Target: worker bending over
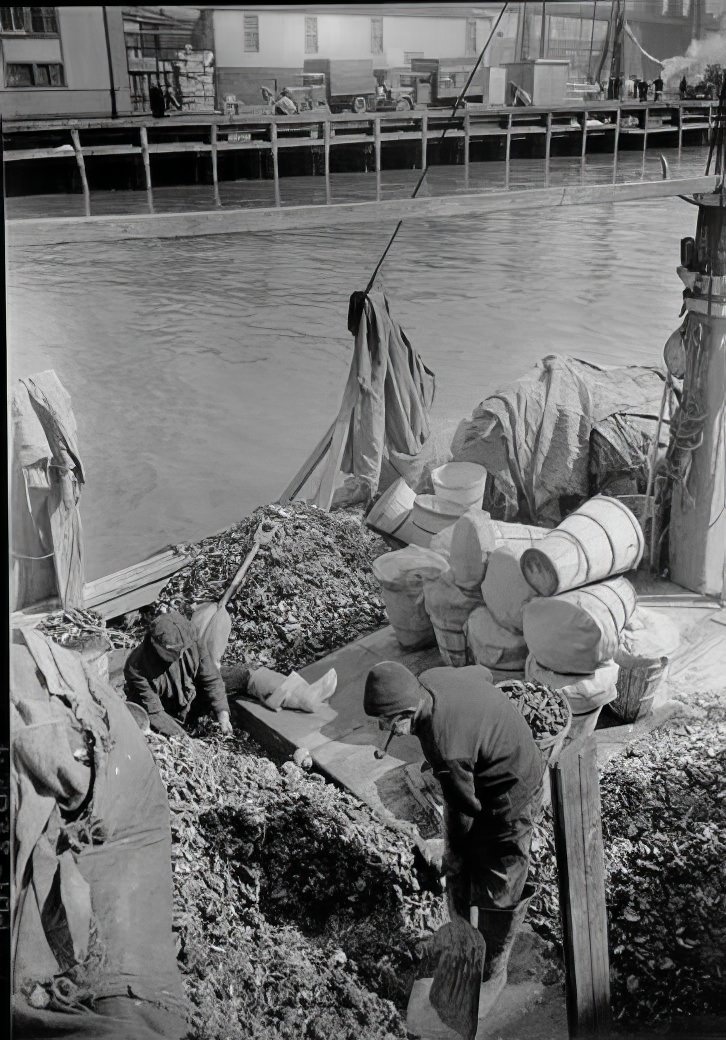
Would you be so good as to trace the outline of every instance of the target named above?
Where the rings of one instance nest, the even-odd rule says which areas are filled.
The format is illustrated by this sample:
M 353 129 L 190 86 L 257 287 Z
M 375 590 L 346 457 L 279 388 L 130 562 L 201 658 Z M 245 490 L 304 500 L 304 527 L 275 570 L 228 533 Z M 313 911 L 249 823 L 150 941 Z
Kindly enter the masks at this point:
M 444 798 L 446 851 L 443 865 L 451 909 L 469 922 L 471 905 L 478 907 L 478 926 L 487 944 L 480 1004 L 480 1018 L 490 1010 L 506 984 L 509 953 L 532 896 L 522 899 L 528 874 L 533 821 L 541 808 L 544 761 L 525 720 L 503 692 L 491 683 L 491 672 L 479 665 L 461 668 L 442 667 L 425 671 L 418 679 L 400 663 L 382 662 L 368 673 L 363 703 L 366 714 L 378 718 L 380 727 L 394 734 L 413 734 L 418 738 L 424 755 L 440 783 Z
M 124 668 L 126 694 L 128 699 L 141 705 L 147 711 L 152 729 L 168 736 L 184 734 L 183 723 L 193 721 L 205 713 L 214 712 L 224 734 L 232 734 L 227 691 L 219 667 L 212 659 L 203 639 L 198 636 L 191 622 L 176 610 L 155 617 L 142 642 L 130 653 Z M 313 712 L 334 693 L 338 681 L 333 668 L 314 684 L 309 684 L 295 672 L 285 676 L 266 668 L 255 669 L 239 668 L 235 670 L 235 692 L 254 698 L 273 710 L 291 708 Z

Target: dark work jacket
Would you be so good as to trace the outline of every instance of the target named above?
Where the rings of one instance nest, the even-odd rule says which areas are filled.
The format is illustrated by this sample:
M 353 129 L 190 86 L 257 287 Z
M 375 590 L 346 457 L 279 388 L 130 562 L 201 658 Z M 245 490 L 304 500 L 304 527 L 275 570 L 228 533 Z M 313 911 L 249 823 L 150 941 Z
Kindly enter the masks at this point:
M 201 696 L 206 707 L 218 714 L 229 709 L 224 683 L 219 672 L 206 651 L 195 640 L 185 647 L 179 659 L 172 662 L 165 661 L 156 653 L 147 635 L 142 642 L 128 657 L 124 670 L 128 698 L 142 705 L 150 715 L 163 711 L 182 722 L 186 719 L 192 702 L 197 694 Z
M 440 784 L 449 809 L 459 817 L 457 830 L 467 831 L 476 818 L 483 824 L 514 820 L 539 789 L 544 771 L 544 759 L 532 736 L 528 724 L 504 693 L 489 681 L 490 673 L 479 665 L 461 668 L 442 667 L 425 671 L 418 680 L 431 696 L 431 701 L 414 720 L 412 731 L 419 739 L 425 756 Z

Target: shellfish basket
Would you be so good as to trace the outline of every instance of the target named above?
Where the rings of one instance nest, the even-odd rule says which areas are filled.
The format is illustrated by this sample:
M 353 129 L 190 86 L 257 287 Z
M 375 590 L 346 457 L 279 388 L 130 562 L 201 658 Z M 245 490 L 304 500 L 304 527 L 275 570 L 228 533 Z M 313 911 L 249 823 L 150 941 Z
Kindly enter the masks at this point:
M 655 693 L 665 676 L 669 661 L 669 657 L 651 658 L 635 657 L 620 652 L 617 658 L 620 668 L 616 686 L 618 691 L 616 699 L 607 706 L 622 722 L 631 723 L 647 716 L 652 710 Z
M 554 700 L 558 702 L 566 719 L 564 725 L 557 732 L 540 737 L 533 737 L 543 756 L 547 765 L 553 764 L 561 752 L 572 725 L 573 714 L 570 705 L 565 695 L 560 691 L 551 687 L 547 687 L 548 695 Z M 516 680 L 505 680 L 497 683 L 498 687 L 506 693 L 508 687 L 516 689 L 517 685 L 522 685 Z

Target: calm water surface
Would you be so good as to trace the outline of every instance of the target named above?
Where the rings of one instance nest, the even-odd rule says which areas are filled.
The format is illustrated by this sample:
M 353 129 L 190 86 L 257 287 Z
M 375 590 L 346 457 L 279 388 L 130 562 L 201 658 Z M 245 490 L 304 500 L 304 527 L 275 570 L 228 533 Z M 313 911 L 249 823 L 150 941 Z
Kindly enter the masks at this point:
M 52 367 L 72 396 L 88 478 L 82 505 L 90 579 L 137 561 L 170 543 L 201 538 L 278 496 L 336 414 L 350 361 L 353 340 L 346 327 L 349 294 L 364 287 L 393 226 L 389 222 L 340 229 L 14 250 L 8 255 L 8 310 L 11 380 Z M 696 210 L 677 199 L 405 224 L 382 273 L 392 310 L 437 377 L 436 421 L 453 425 L 485 397 L 548 353 L 565 353 L 607 364 L 659 362 L 666 338 L 677 325 L 682 287 L 675 273 L 681 236 L 694 233 Z M 500 187 L 504 169 L 496 164 L 473 165 L 467 184 L 462 168 L 440 167 L 431 170 L 431 194 Z M 77 195 L 8 199 L 9 218 L 82 212 Z M 155 191 L 158 211 L 210 207 L 210 187 Z M 342 174 L 332 177 L 333 200 L 376 198 L 376 175 Z M 223 205 L 269 205 L 270 182 L 221 184 Z M 144 212 L 145 193 L 93 193 L 93 212 Z M 282 180 L 283 204 L 326 199 L 320 177 Z M 618 179 L 658 178 L 658 157 L 624 156 Z M 382 174 L 382 198 L 411 194 L 417 171 L 389 171 Z M 673 176 L 702 173 L 705 149 L 668 155 Z M 541 164 L 521 162 L 512 166 L 512 186 L 541 186 Z M 578 181 L 579 159 L 554 162 L 551 184 Z M 610 159 L 594 157 L 585 171 L 588 184 L 610 179 Z

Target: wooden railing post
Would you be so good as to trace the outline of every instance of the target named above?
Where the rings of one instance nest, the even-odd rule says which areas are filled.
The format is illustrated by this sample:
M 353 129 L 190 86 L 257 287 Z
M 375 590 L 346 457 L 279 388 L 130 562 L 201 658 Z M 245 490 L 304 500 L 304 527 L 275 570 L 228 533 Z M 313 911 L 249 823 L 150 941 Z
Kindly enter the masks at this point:
M 217 124 L 212 124 L 210 133 L 212 174 L 215 205 L 221 206 L 221 201 L 219 193 L 218 176 L 218 129 Z
M 470 113 L 465 111 L 464 120 L 464 164 L 468 173 L 468 169 L 470 161 Z
M 424 170 L 427 166 L 427 144 L 428 122 L 428 118 L 426 114 L 424 114 L 421 119 L 421 169 Z
M 545 186 L 549 186 L 550 180 L 550 159 L 551 149 L 553 112 L 547 112 L 546 128 L 545 149 Z
M 381 125 L 380 116 L 374 116 L 374 138 L 375 160 L 375 169 L 376 173 L 380 173 L 381 169 Z
M 90 192 L 86 174 L 84 158 L 80 142 L 79 133 L 77 129 L 71 129 L 71 136 L 74 150 L 79 170 L 84 200 L 85 215 L 89 217 L 91 213 L 90 202 Z
M 271 147 L 272 155 L 275 202 L 275 206 L 280 206 L 279 166 L 278 149 L 278 134 L 276 121 L 272 119 L 270 126 Z
M 147 128 L 143 125 L 140 129 L 140 137 L 144 169 L 148 208 L 150 213 L 154 212 L 151 174 L 150 165 L 150 159 Z
M 581 174 L 583 181 L 585 174 L 587 140 L 587 132 L 588 112 L 586 109 L 583 114 L 583 124 L 581 144 Z
M 678 107 L 678 152 L 680 157 L 682 149 L 683 127 L 683 104 L 681 100 Z
M 505 168 L 505 188 L 509 188 L 510 180 L 511 149 L 512 123 L 513 119 L 511 111 L 508 116 L 506 139 Z
M 621 109 L 619 105 L 617 111 L 614 141 L 613 164 L 613 183 L 616 183 L 618 162 L 619 143 L 621 120 Z
M 589 735 L 583 742 L 574 743 L 565 749 L 550 770 L 550 780 L 566 975 L 568 1030 L 570 1038 L 608 1036 L 611 1018 L 604 861 L 599 780 L 595 738 Z

